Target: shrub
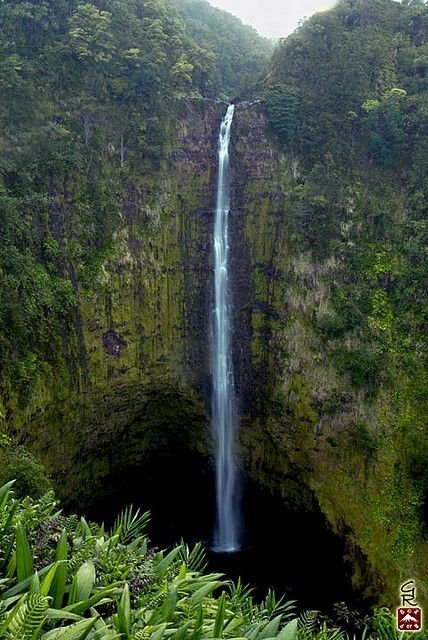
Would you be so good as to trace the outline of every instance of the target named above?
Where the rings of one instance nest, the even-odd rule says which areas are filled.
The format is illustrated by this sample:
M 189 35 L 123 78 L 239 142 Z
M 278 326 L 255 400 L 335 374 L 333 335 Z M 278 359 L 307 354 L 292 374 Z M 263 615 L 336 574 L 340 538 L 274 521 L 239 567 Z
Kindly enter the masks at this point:
M 30 497 L 37 498 L 48 492 L 52 487 L 45 470 L 41 462 L 23 446 L 14 446 L 9 438 L 2 436 L 0 443 L 0 486 L 12 480 L 16 480 L 14 487 L 15 494 L 19 497 L 32 496 Z

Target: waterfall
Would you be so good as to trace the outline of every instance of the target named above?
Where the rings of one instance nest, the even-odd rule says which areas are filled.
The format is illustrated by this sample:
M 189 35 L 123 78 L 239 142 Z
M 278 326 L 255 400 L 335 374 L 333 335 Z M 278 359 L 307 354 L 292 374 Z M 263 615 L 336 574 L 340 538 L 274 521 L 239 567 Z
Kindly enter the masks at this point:
M 217 518 L 213 549 L 217 552 L 230 553 L 239 550 L 239 508 L 237 492 L 237 473 L 235 457 L 236 414 L 231 345 L 231 331 L 228 253 L 229 255 L 228 234 L 228 222 L 230 206 L 230 178 L 229 147 L 231 128 L 234 112 L 234 106 L 230 105 L 221 124 L 219 136 L 217 194 L 214 228 L 214 281 L 215 285 L 214 298 L 213 329 L 211 361 L 213 386 L 212 399 L 212 419 L 216 450 L 216 498 Z

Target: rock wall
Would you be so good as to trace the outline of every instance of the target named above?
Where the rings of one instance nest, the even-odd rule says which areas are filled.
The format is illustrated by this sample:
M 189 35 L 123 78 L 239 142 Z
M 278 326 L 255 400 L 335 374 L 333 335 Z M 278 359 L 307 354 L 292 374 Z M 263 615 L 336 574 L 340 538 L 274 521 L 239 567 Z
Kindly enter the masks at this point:
M 306 180 L 297 158 L 280 153 L 267 131 L 267 118 L 262 104 L 238 106 L 234 123 L 232 160 L 234 183 L 232 236 L 235 309 L 235 360 L 242 411 L 240 436 L 241 460 L 247 474 L 258 483 L 281 495 L 290 509 L 320 510 L 327 516 L 331 528 L 346 541 L 354 586 L 369 599 L 395 607 L 399 585 L 411 576 L 418 582 L 420 602 L 426 601 L 428 561 L 426 538 L 417 505 L 420 499 L 410 481 L 400 470 L 400 434 L 396 427 L 390 389 L 387 385 L 371 398 L 369 384 L 366 389 L 356 388 L 351 379 L 339 370 L 328 346 L 317 331 L 317 319 L 332 313 L 332 291 L 348 277 L 346 261 L 332 255 L 320 258 L 298 247 L 298 229 L 289 220 L 293 199 Z
M 129 171 L 121 180 L 119 215 L 111 247 L 100 256 L 90 287 L 80 284 L 77 265 L 70 264 L 70 277 L 75 271 L 78 300 L 70 335 L 64 337 L 65 367 L 49 373 L 34 388 L 28 405 L 20 407 L 10 384 L 5 395 L 10 429 L 42 457 L 53 479 L 59 496 L 67 503 L 87 507 L 105 489 L 108 478 L 117 478 L 174 449 L 185 460 L 194 454 L 201 469 L 213 467 L 208 415 L 210 391 L 209 358 L 209 322 L 212 303 L 212 232 L 218 129 L 226 104 L 191 99 L 177 107 L 177 119 L 171 126 L 169 152 L 155 173 Z M 369 597 L 393 605 L 400 579 L 423 577 L 427 551 L 407 529 L 416 523 L 405 519 L 390 532 L 395 516 L 388 508 L 387 497 L 380 499 L 385 477 L 394 482 L 394 458 L 389 449 L 381 449 L 376 460 L 368 461 L 354 436 L 356 426 L 381 411 L 341 378 L 313 329 L 312 320 L 316 311 L 329 309 L 329 282 L 338 276 L 338 265 L 332 260 L 314 262 L 311 257 L 291 252 L 287 212 L 291 189 L 301 180 L 297 160 L 280 153 L 269 136 L 263 104 L 237 104 L 232 134 L 231 151 L 232 172 L 231 259 L 234 316 L 233 333 L 235 376 L 241 412 L 240 457 L 243 470 L 252 480 L 278 494 L 290 509 L 322 510 L 334 531 L 345 539 L 354 571 L 354 585 Z M 74 203 L 55 194 L 58 237 L 68 236 L 64 225 Z M 340 410 L 326 409 L 339 398 Z
M 12 384 L 8 384 L 4 397 L 10 431 L 40 454 L 55 483 L 59 497 L 68 502 L 84 504 L 89 488 L 101 487 L 105 476 L 118 470 L 132 447 L 141 455 L 147 444 L 143 425 L 152 420 L 159 430 L 171 430 L 171 426 L 189 429 L 189 447 L 209 453 L 211 445 L 205 406 L 209 395 L 209 358 L 207 334 L 211 304 L 211 227 L 216 165 L 216 141 L 225 103 L 189 101 L 176 106 L 177 120 L 171 125 L 170 146 L 166 157 L 157 170 L 139 174 L 134 166 L 120 181 L 117 222 L 111 245 L 97 256 L 99 263 L 89 284 L 79 277 L 79 264 L 69 264 L 69 272 L 73 273 L 78 297 L 78 305 L 71 319 L 69 334 L 63 336 L 65 358 L 63 366 L 39 379 L 25 405 L 21 406 Z M 53 197 L 52 213 L 58 238 L 63 242 L 73 240 L 70 225 L 74 204 L 65 197 L 62 184 Z M 149 404 L 157 408 L 148 419 L 146 409 Z M 174 417 L 161 399 L 175 409 Z M 192 423 L 199 429 L 192 437 Z

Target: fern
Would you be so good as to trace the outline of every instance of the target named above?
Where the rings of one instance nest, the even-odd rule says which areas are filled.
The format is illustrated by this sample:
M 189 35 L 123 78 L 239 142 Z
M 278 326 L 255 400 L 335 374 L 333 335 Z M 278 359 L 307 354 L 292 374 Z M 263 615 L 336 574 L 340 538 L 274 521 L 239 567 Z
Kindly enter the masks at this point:
M 18 603 L 10 616 L 8 625 L 5 631 L 5 637 L 11 640 L 34 640 L 38 635 L 46 619 L 47 612 L 49 605 L 49 598 L 38 594 L 27 594 Z
M 312 636 L 314 636 L 316 632 L 318 616 L 318 612 L 316 611 L 309 610 L 305 611 L 300 615 L 298 627 L 298 636 L 299 640 L 312 640 Z

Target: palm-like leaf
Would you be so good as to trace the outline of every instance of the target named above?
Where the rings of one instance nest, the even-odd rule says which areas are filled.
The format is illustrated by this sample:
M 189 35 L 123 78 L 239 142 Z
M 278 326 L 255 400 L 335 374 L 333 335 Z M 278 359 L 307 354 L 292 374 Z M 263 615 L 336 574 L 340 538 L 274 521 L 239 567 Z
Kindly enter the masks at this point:
M 259 607 L 262 613 L 270 617 L 280 615 L 289 618 L 295 614 L 296 604 L 295 600 L 286 601 L 284 596 L 277 598 L 274 590 L 269 589 L 268 594 L 262 602 Z
M 121 512 L 115 521 L 111 534 L 112 535 L 118 535 L 120 540 L 123 544 L 128 544 L 137 538 L 143 536 L 146 528 L 150 520 L 150 513 L 148 512 L 140 513 L 140 509 L 136 509 L 135 512 L 132 504 Z
M 186 545 L 182 539 L 180 546 L 180 551 L 178 556 L 186 565 L 189 571 L 197 572 L 200 573 L 204 571 L 207 565 L 207 561 L 205 549 L 201 543 L 195 544 L 191 550 L 188 545 Z

